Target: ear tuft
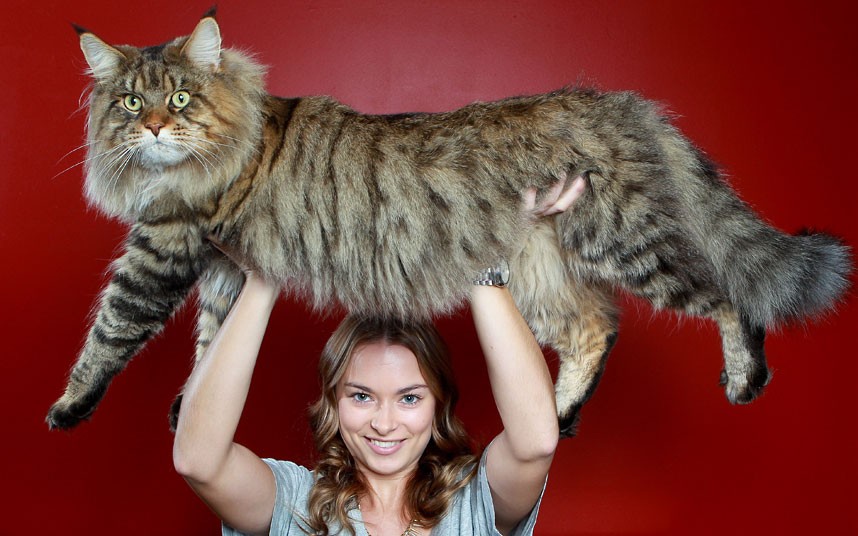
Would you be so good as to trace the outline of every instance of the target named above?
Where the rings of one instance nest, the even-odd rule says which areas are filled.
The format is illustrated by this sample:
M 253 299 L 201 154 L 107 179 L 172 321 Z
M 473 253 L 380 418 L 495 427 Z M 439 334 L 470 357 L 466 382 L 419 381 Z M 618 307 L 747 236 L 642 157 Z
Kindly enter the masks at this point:
M 214 18 L 216 17 L 217 9 L 217 4 L 215 4 L 204 14 L 202 18 Z
M 206 17 L 201 20 L 185 44 L 182 49 L 182 54 L 199 66 L 206 67 L 214 71 L 219 67 L 221 47 L 221 38 L 218 24 L 213 17 Z
M 85 33 L 91 33 L 86 29 L 74 23 L 71 23 L 71 25 L 78 36 L 79 36 Z
M 118 68 L 121 62 L 127 58 L 118 50 L 106 44 L 93 34 L 84 30 L 80 35 L 80 47 L 89 66 L 92 76 L 98 81 L 104 80 L 116 74 Z

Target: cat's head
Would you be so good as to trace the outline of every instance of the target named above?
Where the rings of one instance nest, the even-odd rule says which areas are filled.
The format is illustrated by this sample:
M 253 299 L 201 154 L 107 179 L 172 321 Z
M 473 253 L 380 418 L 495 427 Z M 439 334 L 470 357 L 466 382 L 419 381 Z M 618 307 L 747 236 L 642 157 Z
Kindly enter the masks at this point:
M 125 45 L 110 46 L 89 31 L 76 27 L 93 82 L 89 100 L 88 149 L 86 164 L 86 195 L 101 211 L 128 220 L 134 220 L 141 211 L 155 204 L 173 204 L 180 202 L 193 207 L 211 200 L 233 179 L 254 151 L 261 132 L 261 106 L 264 96 L 263 69 L 242 53 L 221 47 L 220 31 L 212 11 L 202 18 L 192 33 L 162 45 L 142 48 Z

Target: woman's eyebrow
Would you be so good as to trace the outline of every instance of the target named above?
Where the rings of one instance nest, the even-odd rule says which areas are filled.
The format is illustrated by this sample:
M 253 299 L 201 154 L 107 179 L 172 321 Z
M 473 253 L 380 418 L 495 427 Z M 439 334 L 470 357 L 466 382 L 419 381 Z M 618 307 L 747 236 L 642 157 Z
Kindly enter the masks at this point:
M 349 387 L 368 392 L 374 392 L 368 387 L 357 383 L 351 382 L 346 382 L 345 384 L 344 382 L 344 387 Z
M 354 382 L 346 382 L 343 387 L 348 387 L 360 390 L 366 392 L 371 393 L 375 392 L 367 386 Z M 423 388 L 428 389 L 428 386 L 425 384 L 415 384 L 402 388 L 397 391 L 397 394 L 402 394 L 419 389 Z
M 425 384 L 415 384 L 410 386 L 402 388 L 397 391 L 398 394 L 403 394 L 408 392 L 411 391 L 423 388 L 427 388 L 429 387 Z

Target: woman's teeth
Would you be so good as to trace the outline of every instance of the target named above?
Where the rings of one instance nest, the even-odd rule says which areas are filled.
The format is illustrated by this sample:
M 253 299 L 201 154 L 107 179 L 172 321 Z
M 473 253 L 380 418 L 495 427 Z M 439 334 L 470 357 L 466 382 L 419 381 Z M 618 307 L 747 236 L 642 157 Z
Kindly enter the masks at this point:
M 373 444 L 382 448 L 390 448 L 398 444 L 400 442 L 398 441 L 388 441 L 370 440 L 372 444 Z

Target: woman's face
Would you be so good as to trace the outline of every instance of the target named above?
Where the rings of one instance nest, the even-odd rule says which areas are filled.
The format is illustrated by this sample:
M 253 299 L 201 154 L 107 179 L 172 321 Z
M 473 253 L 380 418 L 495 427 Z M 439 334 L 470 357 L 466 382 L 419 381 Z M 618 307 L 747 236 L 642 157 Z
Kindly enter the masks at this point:
M 338 403 L 339 431 L 357 466 L 366 476 L 401 477 L 413 473 L 431 437 L 436 400 L 429 388 L 418 366 L 416 357 L 409 349 L 382 341 L 376 341 L 359 346 L 353 353 L 344 375 L 337 387 Z

